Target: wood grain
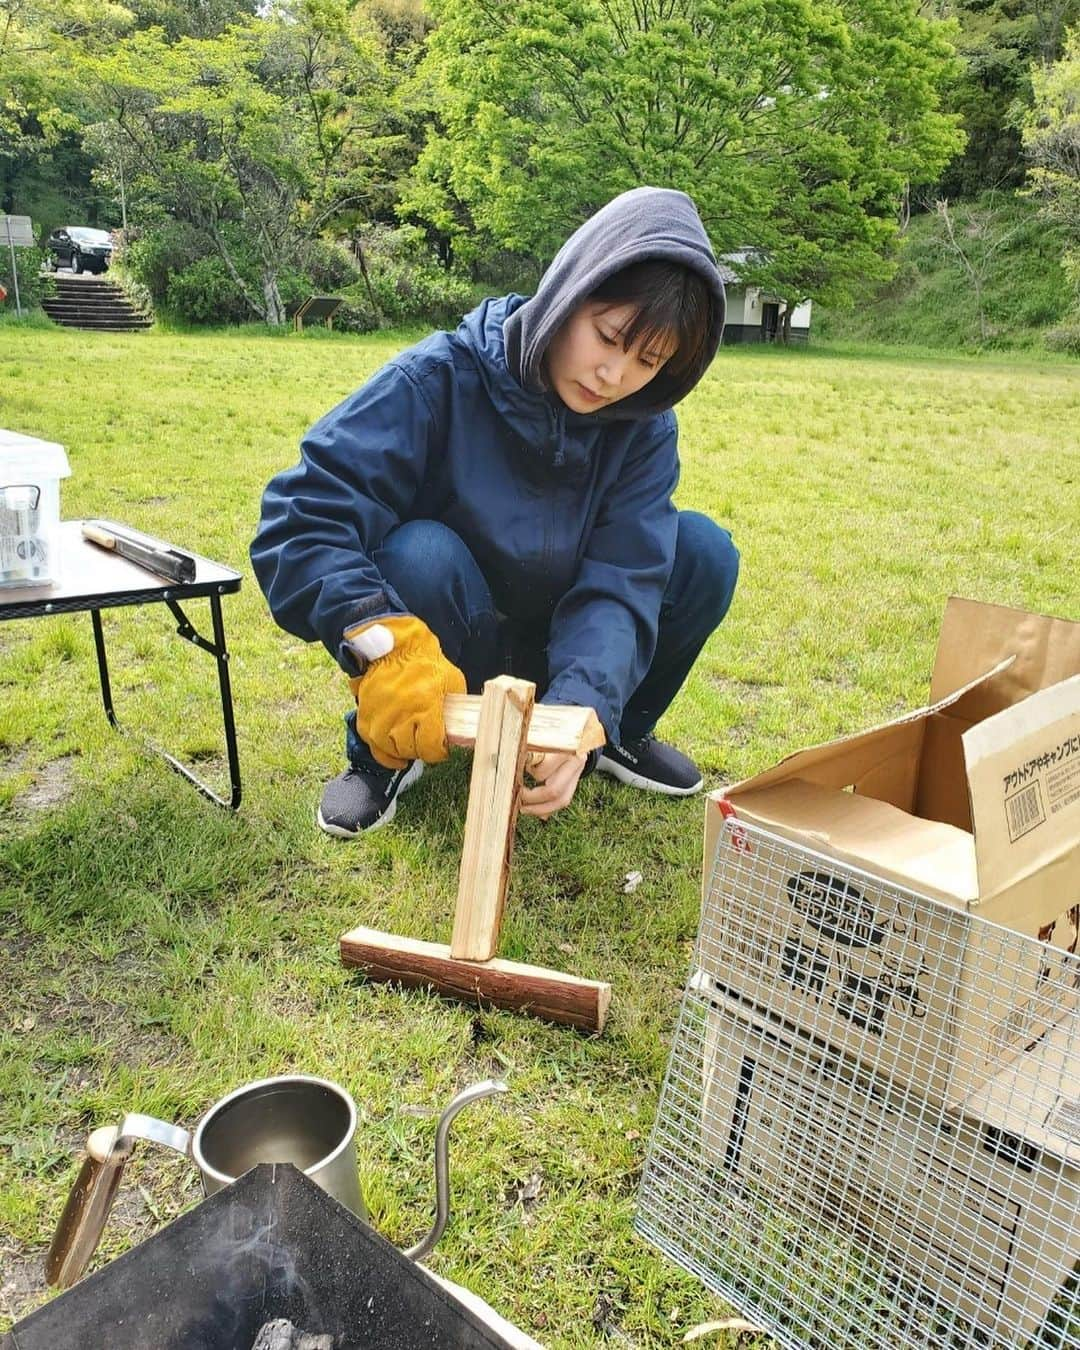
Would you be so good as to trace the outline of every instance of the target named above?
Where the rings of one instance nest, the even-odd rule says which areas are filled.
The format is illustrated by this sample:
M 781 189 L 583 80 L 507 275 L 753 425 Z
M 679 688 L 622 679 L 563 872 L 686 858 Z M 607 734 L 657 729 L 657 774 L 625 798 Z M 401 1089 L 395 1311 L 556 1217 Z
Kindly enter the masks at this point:
M 535 696 L 535 684 L 501 675 L 484 684 L 472 768 L 450 954 L 456 959 L 487 961 L 497 949 L 509 879 L 526 749 L 525 740 Z
M 526 749 L 531 751 L 571 753 L 584 752 L 604 745 L 606 736 L 594 710 L 588 707 L 536 704 L 530 720 Z M 452 745 L 468 747 L 476 742 L 482 695 L 454 695 L 445 696 L 443 709 L 448 741 Z
M 603 1030 L 611 995 L 611 985 L 532 965 L 497 959 L 481 962 L 454 960 L 447 945 L 430 943 L 358 926 L 339 940 L 342 964 L 363 969 L 371 980 L 394 982 L 407 987 L 429 987 L 441 995 L 482 1007 L 492 1006 L 526 1013 L 537 1018 L 595 1033 Z

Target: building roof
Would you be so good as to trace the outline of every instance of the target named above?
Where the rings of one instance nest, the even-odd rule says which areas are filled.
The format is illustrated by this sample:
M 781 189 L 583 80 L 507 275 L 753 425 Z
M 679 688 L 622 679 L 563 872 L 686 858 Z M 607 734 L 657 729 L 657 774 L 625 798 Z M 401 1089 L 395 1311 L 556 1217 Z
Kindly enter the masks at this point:
M 752 264 L 762 259 L 761 250 L 752 246 L 745 246 L 721 255 L 717 258 L 717 266 L 725 286 L 744 284 L 740 269 L 748 264 Z

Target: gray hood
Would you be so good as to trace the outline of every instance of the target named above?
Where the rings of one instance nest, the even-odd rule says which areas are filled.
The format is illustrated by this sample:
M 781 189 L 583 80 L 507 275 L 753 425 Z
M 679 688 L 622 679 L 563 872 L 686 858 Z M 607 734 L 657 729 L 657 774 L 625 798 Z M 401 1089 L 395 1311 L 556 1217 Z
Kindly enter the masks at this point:
M 632 264 L 656 257 L 690 267 L 704 279 L 715 297 L 712 326 L 706 344 L 710 361 L 721 339 L 725 309 L 724 289 L 711 247 L 693 201 L 684 193 L 669 189 L 641 187 L 622 193 L 585 222 L 568 239 L 545 272 L 534 295 L 507 317 L 503 327 L 507 366 L 523 388 L 535 392 L 546 392 L 542 371 L 543 358 L 554 334 L 575 309 L 608 278 Z M 665 411 L 688 394 L 697 381 L 688 376 L 678 380 L 662 369 L 641 391 L 593 414 L 595 418 L 636 419 Z

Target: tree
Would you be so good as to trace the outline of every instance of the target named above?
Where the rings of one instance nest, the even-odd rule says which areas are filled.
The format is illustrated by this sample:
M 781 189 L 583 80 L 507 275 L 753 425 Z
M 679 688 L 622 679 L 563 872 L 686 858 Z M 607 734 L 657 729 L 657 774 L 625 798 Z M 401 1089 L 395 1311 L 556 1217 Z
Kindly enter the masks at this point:
M 817 98 L 817 116 L 789 125 L 773 173 L 773 205 L 757 237 L 769 247 L 758 251 L 746 278 L 785 298 L 780 340 L 789 340 L 791 319 L 797 304 L 812 299 L 838 307 L 848 304 L 871 283 L 887 279 L 893 269 L 890 245 L 897 232 L 910 184 L 934 176 L 961 141 L 953 118 L 940 112 L 933 90 L 955 68 L 946 30 L 913 21 L 913 11 L 897 5 L 847 2 L 842 6 L 848 40 Z
M 1062 60 L 1033 74 L 1034 104 L 1024 124 L 1024 145 L 1033 165 L 1030 175 L 1031 191 L 1042 198 L 1047 214 L 1064 225 L 1075 246 L 1066 253 L 1065 263 L 1080 297 L 1080 30 L 1079 26 L 1068 35 Z
M 934 209 L 941 227 L 941 247 L 966 278 L 971 288 L 979 326 L 980 339 L 984 343 L 992 336 L 986 313 L 984 294 L 986 283 L 992 272 L 998 253 L 1005 248 L 1022 227 L 1018 224 L 1003 227 L 997 218 L 993 194 L 987 194 L 985 199 L 967 211 L 963 230 L 959 233 L 947 199 L 941 197 L 934 202 Z
M 257 0 L 124 0 L 134 16 L 136 28 L 160 28 L 171 42 L 186 36 L 204 38 L 218 36 L 232 25 L 255 16 L 261 7 Z
M 61 194 L 51 190 L 50 183 L 89 182 L 90 163 L 79 154 L 76 136 L 86 99 L 73 76 L 72 56 L 88 46 L 111 44 L 131 26 L 132 14 L 118 3 L 89 4 L 89 0 L 0 0 L 0 208 L 29 213 L 37 201 Z
M 253 14 L 258 0 L 37 0 L 0 0 L 0 206 L 44 214 L 49 225 L 73 214 L 83 221 L 96 221 L 100 210 L 108 216 L 108 202 L 99 202 L 92 179 L 94 157 L 81 147 L 82 128 L 98 118 L 91 89 L 80 83 L 76 73 L 85 52 L 108 51 L 130 31 L 158 24 L 172 41 L 184 35 L 209 36 L 219 33 L 230 23 Z
M 959 142 L 951 119 L 940 110 L 937 90 L 948 71 L 952 51 L 939 25 L 919 16 L 914 0 L 845 0 L 813 5 L 771 0 L 530 0 L 511 7 L 496 0 L 432 0 L 438 22 L 422 72 L 437 85 L 440 127 L 429 139 L 402 207 L 469 243 L 469 233 L 543 260 L 549 258 L 570 229 L 617 191 L 646 182 L 691 192 L 719 251 L 752 243 L 780 266 L 789 240 L 807 241 L 802 262 L 789 276 L 796 288 L 818 294 L 846 289 L 840 275 L 869 267 L 894 231 L 896 201 L 906 179 L 936 175 Z
M 382 157 L 382 191 L 367 198 L 363 215 L 354 224 L 361 226 L 374 222 L 393 227 L 400 225 L 396 209 L 402 181 L 409 175 L 421 151 L 432 118 L 431 101 L 425 83 L 415 77 L 433 21 L 424 0 L 357 0 L 385 50 L 392 92 L 390 98 L 395 134 L 393 146 L 385 145 Z
M 377 175 L 380 149 L 390 140 L 387 83 L 381 49 L 361 17 L 341 0 L 299 0 L 279 5 L 210 39 L 186 37 L 172 44 L 160 28 L 137 32 L 109 53 L 89 58 L 84 64 L 124 141 L 141 193 L 205 233 L 254 316 L 281 325 L 286 315 L 279 282 L 283 273 L 302 264 L 305 248 L 348 204 L 364 199 Z
M 1045 67 L 1060 56 L 1065 28 L 1080 16 L 1080 0 L 946 0 L 941 9 L 955 17 L 959 30 L 957 46 L 963 65 L 948 95 L 949 105 L 960 114 L 967 139 L 965 148 L 948 167 L 939 186 L 939 195 L 973 197 L 984 191 L 1021 186 L 1025 170 L 1020 121 L 1032 101 L 1031 67 Z

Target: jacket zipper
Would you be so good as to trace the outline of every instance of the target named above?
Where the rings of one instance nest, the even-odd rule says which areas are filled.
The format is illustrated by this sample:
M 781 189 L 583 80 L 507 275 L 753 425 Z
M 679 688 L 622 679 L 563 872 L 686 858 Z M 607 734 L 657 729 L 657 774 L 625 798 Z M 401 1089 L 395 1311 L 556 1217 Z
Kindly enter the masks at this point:
M 558 509 L 558 494 L 554 491 L 546 504 L 544 532 L 544 546 L 543 557 L 546 570 L 553 564 L 556 526 L 556 513 Z M 564 441 L 565 435 L 565 415 L 561 409 L 553 409 L 554 433 L 554 453 L 552 457 L 552 467 L 559 470 L 564 466 L 566 457 Z

